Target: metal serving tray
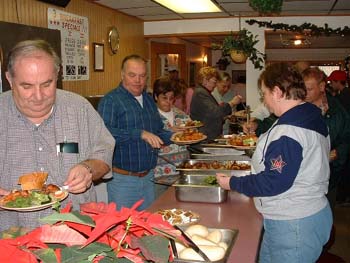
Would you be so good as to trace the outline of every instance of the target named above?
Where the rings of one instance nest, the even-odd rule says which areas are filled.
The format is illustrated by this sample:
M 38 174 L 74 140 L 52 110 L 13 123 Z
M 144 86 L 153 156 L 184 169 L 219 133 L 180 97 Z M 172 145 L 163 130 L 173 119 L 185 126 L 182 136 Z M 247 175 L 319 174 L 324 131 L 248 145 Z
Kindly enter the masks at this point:
M 251 169 L 245 170 L 240 170 L 218 169 L 199 169 L 181 168 L 184 167 L 185 162 L 190 163 L 188 164 L 193 165 L 197 163 L 205 163 L 209 164 L 215 162 L 213 161 L 217 161 L 220 165 L 226 165 L 231 163 L 235 161 L 238 163 L 242 163 L 251 165 L 251 161 L 226 160 L 222 160 L 202 159 L 189 159 L 187 160 L 186 160 L 176 168 L 183 175 L 196 175 L 196 174 L 208 176 L 209 175 L 216 175 L 216 173 L 224 173 L 229 175 L 233 174 L 236 176 L 245 176 L 251 173 Z
M 175 196 L 178 201 L 189 202 L 212 203 L 222 203 L 226 201 L 228 196 L 228 191 L 218 186 L 204 185 L 204 179 L 209 175 L 196 175 L 182 175 L 179 180 L 175 182 L 176 183 L 172 185 L 175 187 Z
M 204 153 L 202 154 L 191 153 L 190 156 L 191 159 L 215 160 L 220 161 L 230 160 L 243 161 L 250 161 L 251 159 L 249 156 L 245 155 L 239 155 L 213 154 Z
M 218 155 L 241 155 L 245 154 L 245 151 L 238 150 L 231 148 L 223 148 L 207 147 L 203 147 L 201 150 L 206 153 L 208 153 Z
M 228 247 L 223 258 L 220 260 L 216 261 L 212 261 L 210 262 L 216 263 L 223 263 L 228 262 L 228 259 L 232 251 L 232 249 L 237 238 L 239 231 L 235 229 L 225 229 L 213 228 L 209 228 L 208 227 L 209 231 L 218 230 L 222 233 L 222 241 L 229 245 L 228 246 Z M 174 258 L 174 262 L 181 263 L 198 263 L 209 262 L 209 261 L 186 260 L 185 260 L 177 258 Z M 185 230 L 185 227 L 181 229 Z

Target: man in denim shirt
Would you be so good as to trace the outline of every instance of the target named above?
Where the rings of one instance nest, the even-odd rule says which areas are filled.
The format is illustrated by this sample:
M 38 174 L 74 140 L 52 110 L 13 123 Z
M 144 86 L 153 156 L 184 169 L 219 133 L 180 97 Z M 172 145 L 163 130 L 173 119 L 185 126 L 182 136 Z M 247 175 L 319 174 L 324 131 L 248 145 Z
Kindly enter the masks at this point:
M 103 98 L 99 104 L 98 110 L 104 120 L 105 124 L 116 140 L 116 145 L 113 160 L 113 179 L 107 183 L 108 198 L 109 202 L 115 202 L 118 208 L 133 206 L 138 200 L 143 199 L 144 201 L 138 209 L 142 210 L 148 207 L 155 199 L 153 178 L 154 174 L 153 169 L 157 163 L 158 151 L 163 145 L 167 145 L 171 143 L 170 138 L 172 133 L 163 129 L 163 123 L 158 112 L 157 107 L 151 96 L 146 93 L 145 88 L 147 78 L 146 61 L 141 57 L 137 55 L 132 55 L 125 57 L 122 63 L 122 81 L 118 87 L 110 92 Z

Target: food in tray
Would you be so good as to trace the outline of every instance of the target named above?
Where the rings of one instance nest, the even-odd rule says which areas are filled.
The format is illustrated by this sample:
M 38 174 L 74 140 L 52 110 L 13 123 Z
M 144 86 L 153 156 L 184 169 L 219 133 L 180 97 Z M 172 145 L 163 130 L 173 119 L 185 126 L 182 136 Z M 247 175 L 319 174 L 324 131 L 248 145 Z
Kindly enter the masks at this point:
M 51 184 L 47 185 L 44 185 L 42 189 L 38 190 L 14 190 L 9 194 L 0 199 L 0 205 L 4 207 L 13 208 L 22 208 L 38 206 L 60 200 L 66 196 L 66 193 L 62 191 L 58 186 Z
M 256 146 L 256 143 L 258 138 L 255 134 L 249 135 L 241 134 L 237 134 L 239 135 L 232 135 L 230 139 L 229 137 L 228 144 L 235 146 Z
M 197 131 L 199 130 L 195 129 L 188 129 L 181 132 L 177 133 L 173 136 L 172 140 L 175 142 L 180 142 L 178 143 L 189 141 L 199 141 L 204 139 L 207 137 L 202 133 Z
M 216 176 L 208 176 L 206 177 L 205 177 L 203 181 L 203 185 L 212 186 L 219 186 L 218 182 L 217 181 Z
M 195 224 L 188 227 L 185 231 L 186 235 L 190 237 L 195 244 L 204 252 L 211 261 L 215 261 L 223 259 L 225 255 L 228 245 L 224 240 L 224 237 L 219 229 L 211 229 L 199 224 Z M 187 260 L 193 260 L 204 261 L 204 259 L 196 252 L 191 248 L 187 246 L 187 248 L 180 243 L 176 241 L 176 246 L 178 254 L 180 259 Z
M 181 127 L 185 127 L 183 128 L 190 127 L 199 127 L 203 125 L 204 124 L 200 121 L 196 120 L 189 120 L 184 123 L 179 126 Z
M 199 216 L 199 215 L 191 211 L 187 211 L 180 209 L 172 208 L 174 209 L 165 209 L 157 211 L 157 213 L 162 215 L 164 220 L 168 221 L 170 224 L 175 225 L 185 225 L 193 223 L 198 221 L 200 217 Z
M 187 169 L 205 169 L 226 170 L 250 170 L 251 168 L 250 164 L 242 162 L 234 161 L 223 161 L 221 162 L 217 161 L 213 161 L 203 162 L 199 161 L 192 164 L 191 163 L 190 161 L 186 161 L 178 168 Z

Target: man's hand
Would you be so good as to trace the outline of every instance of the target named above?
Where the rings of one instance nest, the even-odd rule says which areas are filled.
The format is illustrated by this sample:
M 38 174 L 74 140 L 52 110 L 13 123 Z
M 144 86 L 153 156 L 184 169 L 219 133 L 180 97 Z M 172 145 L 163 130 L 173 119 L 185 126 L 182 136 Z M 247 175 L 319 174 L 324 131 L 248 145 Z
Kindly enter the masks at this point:
M 92 173 L 82 164 L 79 163 L 72 167 L 69 172 L 68 177 L 64 184 L 65 185 L 69 186 L 69 192 L 76 194 L 85 192 L 86 191 L 91 187 L 92 183 Z
M 329 160 L 332 161 L 336 160 L 338 156 L 337 157 L 337 153 L 336 149 L 334 149 L 330 151 L 330 153 Z
M 10 191 L 8 191 L 2 188 L 0 188 L 0 196 L 2 196 L 10 194 Z
M 231 190 L 230 187 L 230 183 L 229 185 L 230 180 L 230 176 L 227 175 L 222 173 L 216 173 L 216 178 L 217 182 L 223 189 L 227 190 Z
M 156 148 L 160 149 L 163 144 L 164 144 L 163 142 L 158 136 L 144 130 L 143 130 L 141 134 L 141 138 L 152 146 L 152 148 Z

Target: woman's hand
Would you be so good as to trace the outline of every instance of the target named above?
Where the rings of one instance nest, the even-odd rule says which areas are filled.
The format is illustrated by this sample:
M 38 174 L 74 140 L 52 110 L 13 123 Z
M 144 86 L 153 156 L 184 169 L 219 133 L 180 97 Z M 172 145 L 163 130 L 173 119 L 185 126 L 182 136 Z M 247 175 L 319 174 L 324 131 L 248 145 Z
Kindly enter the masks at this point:
M 231 177 L 225 174 L 221 173 L 216 173 L 216 178 L 217 182 L 221 187 L 222 188 L 226 190 L 231 190 L 230 187 L 230 183 L 229 185 L 230 179 Z
M 241 103 L 242 99 L 242 96 L 240 95 L 236 95 L 229 103 L 231 107 L 233 107 Z
M 244 122 L 242 125 L 243 131 L 245 134 L 250 134 L 255 133 L 256 129 L 257 131 L 258 125 L 256 121 L 252 120 L 247 123 L 248 122 Z

